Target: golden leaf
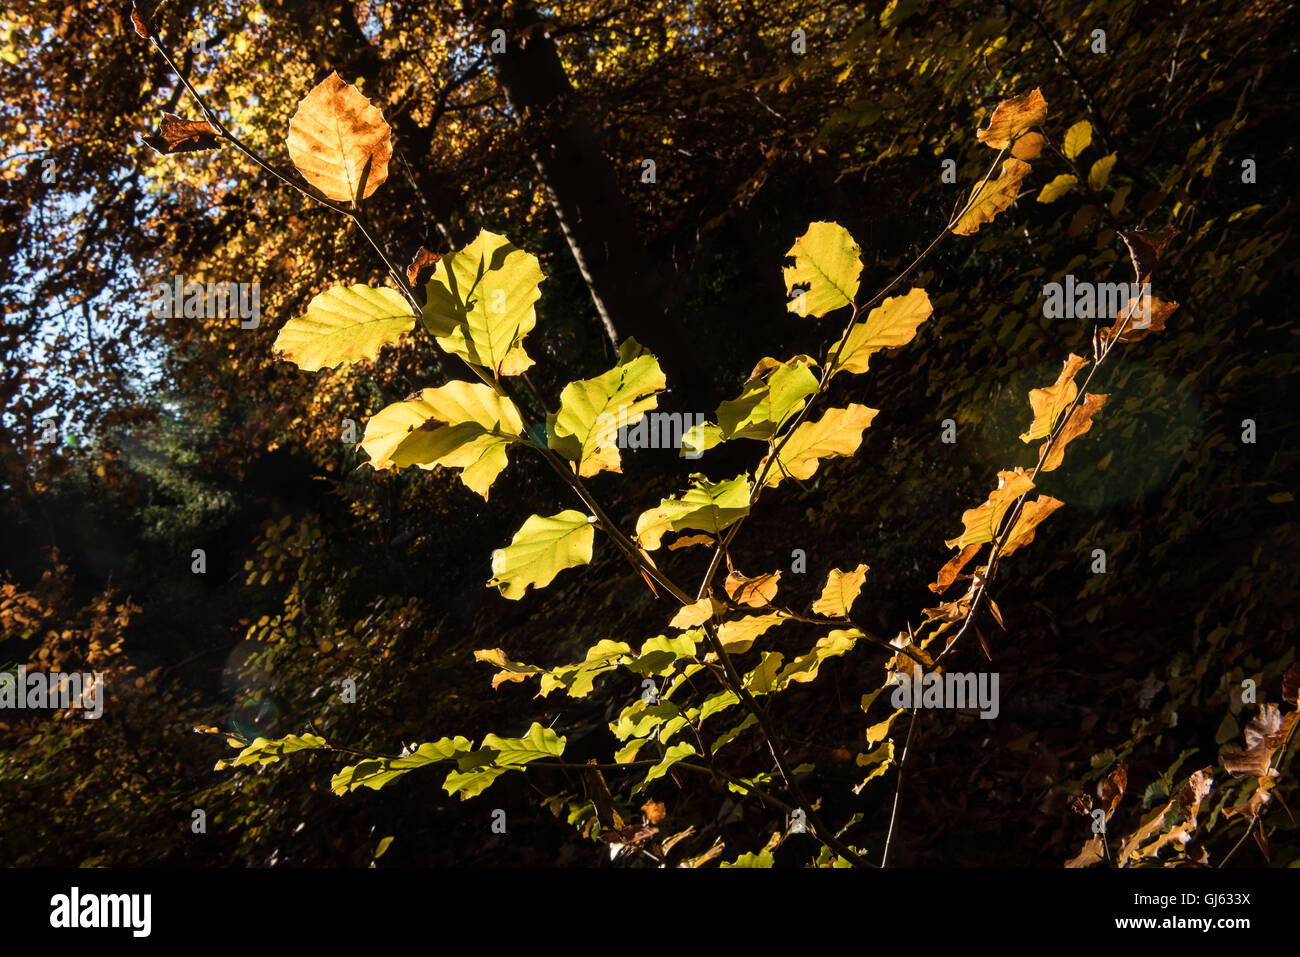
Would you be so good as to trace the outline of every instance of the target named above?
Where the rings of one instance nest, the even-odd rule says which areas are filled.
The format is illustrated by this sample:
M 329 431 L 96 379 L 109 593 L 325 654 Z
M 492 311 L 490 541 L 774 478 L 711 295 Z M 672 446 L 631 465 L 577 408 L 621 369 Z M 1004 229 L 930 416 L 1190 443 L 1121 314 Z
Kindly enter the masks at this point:
M 1018 198 L 1021 182 L 1031 169 L 1029 164 L 1013 157 L 1004 161 L 999 178 L 995 181 L 978 184 L 973 192 L 974 200 L 952 228 L 953 233 L 959 235 L 971 235 L 985 223 L 992 221 L 996 215 L 1009 207 Z
M 1047 113 L 1047 103 L 1038 88 L 1025 95 L 1004 101 L 994 110 L 987 128 L 977 131 L 978 140 L 991 148 L 1000 150 L 1009 147 L 1021 134 L 1044 121 Z
M 369 197 L 387 178 L 389 161 L 392 155 L 391 131 L 381 112 L 360 91 L 340 78 L 337 73 L 332 73 L 300 101 L 297 111 L 291 120 L 287 144 L 291 160 L 302 175 L 329 199 L 339 201 L 357 200 L 364 174 L 365 188 L 363 198 Z

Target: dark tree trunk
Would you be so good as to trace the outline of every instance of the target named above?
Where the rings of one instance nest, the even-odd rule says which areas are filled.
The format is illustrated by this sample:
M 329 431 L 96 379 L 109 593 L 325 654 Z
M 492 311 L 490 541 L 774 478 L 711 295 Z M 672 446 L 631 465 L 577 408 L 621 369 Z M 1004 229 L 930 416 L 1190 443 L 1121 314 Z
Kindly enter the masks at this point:
M 520 5 L 508 18 L 497 16 L 485 23 L 484 43 L 490 44 L 492 29 L 506 30 L 506 51 L 492 53 L 496 77 L 520 122 L 529 152 L 546 191 L 611 342 L 634 337 L 658 357 L 672 387 L 683 392 L 698 390 L 700 367 L 679 318 L 666 312 L 667 288 L 648 256 L 602 146 L 600 133 L 582 110 L 543 20 L 527 5 Z

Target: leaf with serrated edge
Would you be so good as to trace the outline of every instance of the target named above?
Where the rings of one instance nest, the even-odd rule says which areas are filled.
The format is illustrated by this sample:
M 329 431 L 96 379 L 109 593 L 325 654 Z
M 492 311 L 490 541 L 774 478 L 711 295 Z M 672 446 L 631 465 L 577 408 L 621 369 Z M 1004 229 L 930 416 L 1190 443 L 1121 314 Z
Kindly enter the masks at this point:
M 307 372 L 376 357 L 381 347 L 396 341 L 414 326 L 415 317 L 409 304 L 396 290 L 386 287 L 374 287 L 358 284 L 350 287 L 338 286 L 326 290 L 312 299 L 303 317 L 290 319 L 280 331 L 273 349 Z
M 561 757 L 567 740 L 537 723 L 533 723 L 525 737 L 505 740 L 492 732 L 485 736 L 481 750 L 458 756 L 460 769 L 449 773 L 443 785 L 448 794 L 460 793 L 462 800 L 481 794 L 498 776 L 507 771 L 520 768 L 535 760 L 551 757 Z
M 456 757 L 473 749 L 470 741 L 462 736 L 421 744 L 410 753 L 397 758 L 370 759 L 344 768 L 334 775 L 331 781 L 331 788 L 335 794 L 341 795 L 363 787 L 378 790 L 412 770 Z
M 594 539 L 594 528 L 586 515 L 574 510 L 567 510 L 552 516 L 534 515 L 528 518 L 507 547 L 497 550 L 492 557 L 493 578 L 487 584 L 498 587 L 504 597 L 511 599 L 521 599 L 529 586 L 545 587 L 564 569 L 591 562 Z
M 831 657 L 840 656 L 853 649 L 858 639 L 864 634 L 856 629 L 834 630 L 817 641 L 816 645 L 807 653 L 793 660 L 778 674 L 774 683 L 774 689 L 779 691 L 791 683 L 807 683 L 816 679 L 821 663 Z
M 932 307 L 925 289 L 915 288 L 904 295 L 887 298 L 870 312 L 865 320 L 853 324 L 831 375 L 843 372 L 860 374 L 867 372 L 870 356 L 884 349 L 902 347 L 913 339 L 920 324 L 932 315 Z M 830 355 L 835 354 L 833 346 Z
M 666 389 L 666 381 L 657 360 L 632 338 L 621 344 L 619 362 L 606 373 L 590 379 L 571 382 L 561 391 L 559 411 L 550 417 L 548 432 L 550 448 L 578 464 L 580 477 L 587 478 L 605 470 L 621 472 L 621 464 L 618 445 L 619 427 L 636 425 L 647 411 L 657 408 L 656 394 Z
M 513 403 L 484 384 L 455 380 L 441 387 L 425 389 L 413 398 L 387 406 L 369 420 L 361 444 L 376 470 L 414 465 L 428 470 L 438 466 L 460 469 L 464 484 L 487 500 L 489 487 L 507 463 L 507 449 L 523 431 L 523 420 Z
M 807 290 L 794 297 L 788 304 L 788 310 L 802 316 L 821 317 L 834 310 L 851 304 L 857 293 L 862 266 L 859 256 L 859 247 L 847 230 L 838 224 L 830 222 L 815 222 L 810 224 L 807 232 L 796 240 L 785 256 L 794 258 L 796 264 L 782 268 L 788 294 L 794 295 L 797 286 L 808 286 Z
M 716 534 L 746 515 L 749 509 L 750 484 L 747 475 L 742 474 L 731 480 L 714 483 L 701 474 L 691 475 L 693 487 L 680 496 L 662 500 L 659 506 L 642 514 L 636 524 L 636 537 L 646 550 L 655 550 L 660 546 L 662 537 L 667 531 L 700 530 Z
M 826 617 L 838 618 L 847 616 L 863 585 L 868 568 L 866 564 L 859 564 L 854 570 L 846 572 L 836 569 L 832 569 L 820 596 L 812 605 L 813 612 Z
M 536 324 L 534 303 L 540 298 L 539 286 L 544 278 L 536 257 L 513 246 L 505 237 L 482 229 L 473 242 L 463 249 L 443 256 L 436 264 L 434 274 L 426 286 L 427 298 L 423 313 L 425 324 L 444 349 L 495 375 L 518 375 L 534 363 L 523 348 L 523 340 Z
M 789 476 L 802 481 L 809 478 L 816 472 L 820 459 L 854 455 L 860 445 L 863 431 L 870 426 L 879 410 L 852 403 L 849 407 L 828 409 L 817 422 L 804 422 L 792 433 L 781 449 L 776 461 L 768 471 L 764 483 L 767 487 L 775 486 Z
M 300 173 L 327 198 L 337 201 L 355 201 L 365 172 L 365 198 L 370 196 L 387 179 L 392 150 L 391 131 L 382 114 L 360 91 L 340 78 L 337 73 L 332 73 L 301 100 L 291 121 L 287 144 L 291 160 Z

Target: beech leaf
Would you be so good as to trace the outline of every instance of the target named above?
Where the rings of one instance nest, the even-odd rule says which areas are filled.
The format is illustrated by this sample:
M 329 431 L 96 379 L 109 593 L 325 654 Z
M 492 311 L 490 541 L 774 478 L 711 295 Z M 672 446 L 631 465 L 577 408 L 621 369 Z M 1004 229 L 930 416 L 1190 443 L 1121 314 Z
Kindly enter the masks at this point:
M 347 83 L 335 72 L 327 77 L 302 99 L 291 121 L 287 144 L 291 160 L 300 173 L 327 198 L 336 201 L 354 201 L 368 197 L 386 181 L 392 152 L 391 131 L 381 112 L 355 87 Z M 364 176 L 365 195 L 358 196 Z
M 376 357 L 381 347 L 396 341 L 414 326 L 415 317 L 409 304 L 394 288 L 359 285 L 330 287 L 312 299 L 304 316 L 291 319 L 281 328 L 273 348 L 304 371 L 313 371 Z
M 787 257 L 794 257 L 795 265 L 784 267 L 783 272 L 788 294 L 793 297 L 788 304 L 788 310 L 802 316 L 821 317 L 834 310 L 851 304 L 857 293 L 862 266 L 859 247 L 847 230 L 838 224 L 830 222 L 814 222 L 786 253 Z
M 552 516 L 534 515 L 528 518 L 507 546 L 494 552 L 492 559 L 493 578 L 487 584 L 498 587 L 504 597 L 512 600 L 522 598 L 529 586 L 546 587 L 562 570 L 591 562 L 595 531 L 587 516 L 575 510 L 567 510 Z

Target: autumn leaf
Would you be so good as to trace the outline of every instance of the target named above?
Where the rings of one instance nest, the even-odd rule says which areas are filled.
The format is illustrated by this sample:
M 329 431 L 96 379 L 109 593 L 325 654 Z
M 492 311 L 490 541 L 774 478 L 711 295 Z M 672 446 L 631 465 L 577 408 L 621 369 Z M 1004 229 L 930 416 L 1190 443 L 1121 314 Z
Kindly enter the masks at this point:
M 1137 282 L 1142 283 L 1148 282 L 1161 263 L 1163 249 L 1174 234 L 1174 230 L 1168 227 L 1160 232 L 1135 230 L 1118 232 L 1121 238 L 1127 246 Z
M 636 524 L 636 537 L 643 547 L 652 551 L 660 547 L 662 536 L 669 531 L 700 530 L 716 534 L 748 513 L 751 486 L 747 475 L 742 474 L 734 479 L 721 482 L 710 482 L 705 475 L 697 473 L 691 476 L 692 488 L 679 496 L 662 500 L 659 506 L 642 513 Z
M 369 420 L 361 444 L 376 470 L 413 465 L 429 470 L 438 466 L 461 469 L 462 482 L 486 500 L 490 486 L 507 464 L 507 450 L 523 431 L 523 420 L 513 402 L 481 383 L 456 380 L 440 387 L 426 389 L 410 399 L 387 406 Z
M 1276 704 L 1262 704 L 1259 711 L 1245 729 L 1246 750 L 1221 753 L 1220 758 L 1223 768 L 1234 777 L 1246 776 L 1265 777 L 1270 775 L 1270 767 L 1274 754 L 1287 740 L 1300 712 L 1291 711 L 1284 718 Z
M 544 277 L 536 257 L 512 245 L 505 237 L 484 229 L 463 249 L 445 255 L 436 263 L 434 274 L 425 287 L 427 297 L 423 312 L 424 322 L 442 348 L 495 375 L 516 376 L 534 364 L 524 349 L 523 340 L 536 324 L 535 306 Z
M 1004 161 L 999 178 L 995 181 L 978 183 L 972 194 L 973 200 L 952 229 L 953 234 L 968 235 L 975 233 L 984 224 L 991 221 L 1014 202 L 1018 196 L 1021 182 L 1032 169 L 1029 164 L 1012 157 Z
M 991 148 L 999 150 L 1009 147 L 1024 132 L 1043 123 L 1047 114 L 1047 103 L 1038 88 L 1025 95 L 1004 101 L 994 111 L 986 128 L 976 132 L 978 140 Z
M 821 459 L 855 454 L 861 442 L 862 432 L 869 426 L 879 411 L 859 404 L 852 404 L 845 408 L 829 409 L 817 422 L 803 422 L 786 440 L 765 478 L 764 485 L 770 487 L 776 486 L 788 476 L 803 481 L 814 474 Z
M 669 623 L 671 627 L 683 630 L 696 627 L 711 619 L 717 613 L 721 612 L 725 607 L 710 596 L 706 596 L 698 601 L 689 605 L 685 605 L 680 608 Z
M 992 541 L 996 536 L 1004 514 L 1020 496 L 1034 487 L 1034 483 L 1020 467 L 1012 471 L 1000 471 L 998 475 L 999 483 L 986 502 L 974 509 L 966 510 L 962 516 L 964 530 L 962 534 L 946 542 L 947 547 L 964 548 L 969 545 Z
M 963 548 L 941 568 L 936 581 L 928 586 L 931 591 L 940 594 L 949 588 L 979 551 L 983 543 L 969 544 Z
M 1072 160 L 1090 145 L 1092 137 L 1092 126 L 1088 121 L 1084 120 L 1076 123 L 1067 130 L 1063 142 L 1063 152 L 1066 158 Z
M 442 258 L 440 254 L 433 253 L 421 245 L 417 250 L 411 262 L 406 269 L 407 281 L 413 286 L 420 285 L 419 280 L 424 269 L 434 265 Z
M 1117 161 L 1117 155 L 1112 153 L 1096 161 L 1090 169 L 1088 179 L 1090 188 L 1094 191 L 1100 191 L 1106 186 L 1112 169 Z
M 1065 448 L 1074 439 L 1090 431 L 1093 417 L 1102 407 L 1109 395 L 1085 394 L 1084 400 L 1070 414 L 1043 462 L 1040 469 L 1043 473 L 1053 471 L 1062 464 Z
M 657 394 L 666 388 L 665 378 L 657 360 L 632 338 L 621 343 L 618 363 L 603 375 L 570 383 L 561 391 L 559 411 L 548 416 L 549 447 L 578 465 L 578 474 L 585 479 L 606 470 L 621 472 L 621 461 L 618 443 L 619 428 L 640 422 L 646 412 L 657 407 Z
M 1044 138 L 1040 133 L 1032 132 L 1019 137 L 1012 146 L 1012 154 L 1015 158 L 1025 161 L 1035 159 L 1041 152 L 1045 144 Z
M 165 155 L 176 153 L 206 150 L 215 148 L 221 144 L 218 132 L 207 120 L 187 120 L 170 112 L 163 112 L 158 135 L 142 137 L 143 142 L 158 153 Z
M 901 347 L 913 339 L 920 324 L 930 317 L 933 311 L 929 298 L 924 289 L 914 288 L 904 295 L 886 298 L 880 305 L 871 310 L 866 319 L 853 324 L 835 362 L 832 376 L 842 372 L 860 374 L 867 372 L 870 356 L 884 349 Z M 833 346 L 827 361 L 836 355 Z
M 721 440 L 748 438 L 767 441 L 774 437 L 788 419 L 802 410 L 808 397 L 817 391 L 819 382 L 810 369 L 816 363 L 807 356 L 797 356 L 786 362 L 765 358 L 760 360 L 746 382 L 738 399 L 723 401 L 716 410 Z
M 595 531 L 587 516 L 575 510 L 567 510 L 552 516 L 533 515 L 529 517 L 507 546 L 494 552 L 492 558 L 493 577 L 487 586 L 497 586 L 505 598 L 521 599 L 529 586 L 545 587 L 564 569 L 591 562 Z
M 817 614 L 833 618 L 841 618 L 847 616 L 863 585 L 868 568 L 866 564 L 859 564 L 855 569 L 845 572 L 838 569 L 832 569 L 819 597 L 812 605 L 812 611 Z
M 748 616 L 722 623 L 718 629 L 718 638 L 729 654 L 742 654 L 748 651 L 756 639 L 770 629 L 788 619 L 788 615 L 778 612 Z
M 1029 399 L 1034 416 L 1033 422 L 1028 430 L 1020 436 L 1021 441 L 1027 443 L 1048 436 L 1062 413 L 1077 398 L 1078 390 L 1073 381 L 1079 371 L 1086 363 L 1086 358 L 1071 353 L 1065 362 L 1056 382 L 1051 387 L 1032 389 L 1029 394 Z
M 1105 344 L 1118 337 L 1118 342 L 1125 343 L 1140 341 L 1151 334 L 1163 331 L 1168 319 L 1180 305 L 1176 302 L 1160 300 L 1152 296 L 1147 295 L 1136 298 L 1130 298 L 1111 327 L 1101 332 L 1101 339 Z
M 783 272 L 788 294 L 794 296 L 788 304 L 788 310 L 802 316 L 821 317 L 834 310 L 851 304 L 857 293 L 861 268 L 859 246 L 842 226 L 829 222 L 814 222 L 785 254 L 795 259 L 795 265 L 784 267 Z M 808 287 L 796 296 L 799 287 Z
M 390 128 L 380 112 L 360 91 L 340 78 L 337 73 L 332 73 L 300 101 L 297 112 L 291 120 L 287 144 L 291 160 L 302 175 L 327 198 L 336 201 L 353 201 L 369 197 L 387 178 L 392 149 Z M 357 197 L 364 177 L 365 194 Z
M 1055 177 L 1038 192 L 1037 202 L 1046 204 L 1054 201 L 1067 192 L 1077 183 L 1077 177 L 1071 174 L 1062 174 Z
M 274 350 L 306 371 L 315 371 L 377 356 L 382 346 L 396 341 L 414 326 L 415 317 L 410 306 L 400 293 L 390 287 L 373 287 L 359 284 L 348 287 L 336 285 L 311 299 L 305 316 L 291 319 L 282 327 L 273 346 Z
M 1027 500 L 1022 507 L 1010 532 L 1001 553 L 1004 557 L 1033 542 L 1037 526 L 1051 514 L 1065 504 L 1061 501 L 1049 496 L 1040 496 L 1033 500 Z
M 748 577 L 733 570 L 727 577 L 724 586 L 729 597 L 738 604 L 753 607 L 769 605 L 776 595 L 780 576 L 780 571 Z

